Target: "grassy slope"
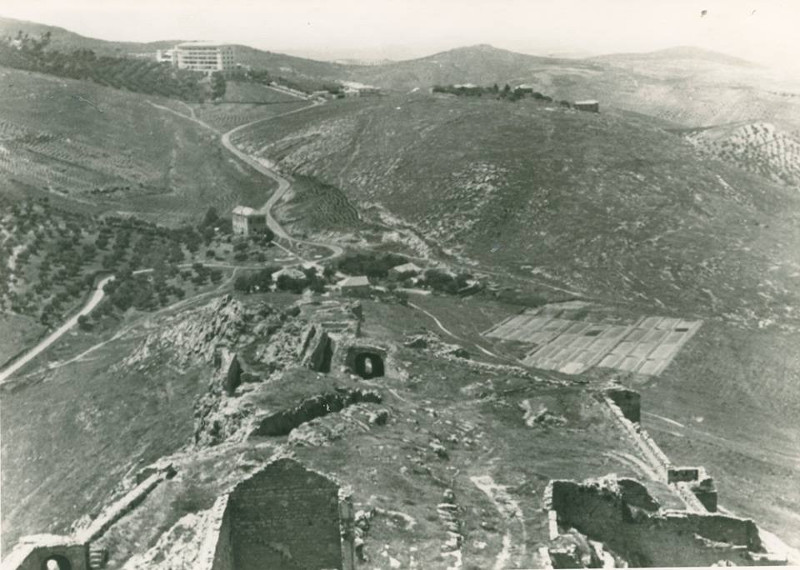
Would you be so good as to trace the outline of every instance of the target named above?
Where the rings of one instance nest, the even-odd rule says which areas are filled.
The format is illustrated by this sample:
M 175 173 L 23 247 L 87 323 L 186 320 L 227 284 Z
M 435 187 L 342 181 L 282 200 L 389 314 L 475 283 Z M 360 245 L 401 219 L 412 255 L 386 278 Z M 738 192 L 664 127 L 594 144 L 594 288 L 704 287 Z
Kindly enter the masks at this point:
M 795 334 L 786 334 L 770 330 L 739 330 L 722 323 L 709 322 L 705 324 L 672 364 L 658 380 L 641 385 L 643 410 L 679 422 L 681 426 L 644 414 L 646 426 L 676 464 L 705 465 L 718 484 L 721 504 L 740 515 L 752 517 L 796 547 L 800 547 L 800 488 L 797 484 L 797 472 L 800 467 L 800 436 L 796 415 L 800 402 L 796 381 L 800 372 L 800 361 Z
M 516 103 L 420 96 L 359 103 L 331 104 L 242 133 L 239 143 L 279 161 L 283 169 L 313 176 L 340 187 L 352 201 L 377 201 L 418 228 L 427 238 L 444 243 L 491 267 L 500 267 L 524 274 L 520 266 L 528 264 L 557 277 L 567 286 L 607 300 L 641 303 L 664 311 L 745 318 L 787 317 L 786 308 L 797 299 L 797 285 L 790 277 L 797 265 L 797 194 L 713 162 L 702 161 L 689 144 L 644 118 L 612 112 L 596 115 L 550 108 L 530 101 Z
M 221 147 L 214 134 L 187 120 L 149 105 L 148 100 L 169 106 L 177 104 L 83 82 L 1 68 L 3 105 L 0 109 L 0 144 L 4 150 L 0 156 L 0 167 L 4 172 L 0 186 L 4 191 L 24 193 L 46 189 L 48 184 L 56 191 L 89 206 L 99 206 L 99 210 L 143 211 L 152 219 L 164 223 L 174 223 L 199 217 L 211 205 L 224 214 L 240 201 L 251 199 L 265 200 L 273 185 L 262 176 L 238 163 Z
M 209 124 L 213 127 L 223 132 L 243 124 L 256 120 L 272 117 L 307 106 L 308 102 L 280 92 L 263 85 L 229 81 L 227 85 L 226 93 L 222 102 L 199 104 L 192 105 L 197 118 Z M 176 108 L 180 112 L 185 113 L 186 109 Z
M 0 365 L 5 364 L 8 360 L 34 343 L 43 335 L 46 330 L 42 325 L 33 318 L 4 311 L 0 311 L 0 338 L 2 341 L 0 344 Z
M 204 388 L 208 372 L 201 375 L 194 370 L 183 372 L 171 369 L 143 372 L 123 369 L 110 374 L 110 369 L 133 345 L 112 342 L 85 361 L 38 375 L 39 380 L 2 395 L 3 470 L 3 547 L 6 551 L 20 535 L 41 532 L 65 532 L 73 521 L 102 507 L 128 470 L 138 464 L 145 465 L 189 442 L 192 431 L 193 397 Z M 75 348 L 74 343 L 61 343 L 61 349 Z

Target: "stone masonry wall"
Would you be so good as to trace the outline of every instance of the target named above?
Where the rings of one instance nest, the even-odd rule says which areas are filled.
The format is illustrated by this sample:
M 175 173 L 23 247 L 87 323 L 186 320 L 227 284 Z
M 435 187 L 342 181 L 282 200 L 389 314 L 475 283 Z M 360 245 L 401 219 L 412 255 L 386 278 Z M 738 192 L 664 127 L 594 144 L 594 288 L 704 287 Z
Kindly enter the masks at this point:
M 738 565 L 753 564 L 749 552 L 758 551 L 761 547 L 757 528 L 753 521 L 715 514 L 705 514 L 685 512 L 671 512 L 634 515 L 623 499 L 620 490 L 613 481 L 598 480 L 583 484 L 569 481 L 554 481 L 551 502 L 560 526 L 572 527 L 593 540 L 598 540 L 636 566 L 706 566 L 725 559 Z
M 253 570 L 266 568 L 283 569 L 343 569 L 340 527 L 338 485 L 320 474 L 307 470 L 291 459 L 281 459 L 269 465 L 254 476 L 238 485 L 229 497 L 230 533 L 234 567 L 238 570 Z
M 64 537 L 64 542 L 60 544 L 53 542 L 41 544 L 19 545 L 0 563 L 0 570 L 42 570 L 49 557 L 58 556 L 65 558 L 69 563 L 72 570 L 89 570 L 88 547 L 84 544 L 77 544 Z

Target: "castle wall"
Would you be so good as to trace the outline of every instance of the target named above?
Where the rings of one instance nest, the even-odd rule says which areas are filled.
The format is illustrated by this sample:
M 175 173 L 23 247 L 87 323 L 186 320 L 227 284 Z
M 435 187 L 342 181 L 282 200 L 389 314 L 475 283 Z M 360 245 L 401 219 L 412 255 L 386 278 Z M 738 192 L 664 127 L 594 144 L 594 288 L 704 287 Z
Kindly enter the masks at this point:
M 293 460 L 278 460 L 238 486 L 230 495 L 228 506 L 230 537 L 235 570 L 287 569 L 343 569 L 343 560 L 340 527 L 338 486 L 326 477 L 305 469 Z M 227 570 L 221 566 L 216 570 Z

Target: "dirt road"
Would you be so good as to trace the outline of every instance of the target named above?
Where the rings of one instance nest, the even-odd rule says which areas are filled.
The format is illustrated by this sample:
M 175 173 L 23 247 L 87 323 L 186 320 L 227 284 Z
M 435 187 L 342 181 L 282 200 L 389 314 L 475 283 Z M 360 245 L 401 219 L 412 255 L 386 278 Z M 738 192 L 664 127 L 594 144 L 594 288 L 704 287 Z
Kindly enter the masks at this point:
M 81 309 L 58 328 L 10 365 L 0 373 L 0 383 L 4 382 L 13 374 L 48 348 L 58 340 L 69 330 L 76 325 L 80 316 L 89 314 L 103 299 L 105 295 L 103 288 L 106 284 L 115 278 L 114 276 L 108 276 L 100 281 L 95 288 L 93 295 Z

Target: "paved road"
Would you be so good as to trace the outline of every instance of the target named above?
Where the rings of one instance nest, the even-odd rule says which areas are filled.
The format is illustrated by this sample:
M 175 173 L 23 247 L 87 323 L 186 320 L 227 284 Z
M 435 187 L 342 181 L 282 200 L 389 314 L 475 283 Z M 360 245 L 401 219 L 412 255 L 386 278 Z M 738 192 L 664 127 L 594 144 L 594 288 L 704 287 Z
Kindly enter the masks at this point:
M 14 373 L 41 353 L 48 348 L 59 339 L 69 330 L 76 325 L 80 316 L 90 313 L 102 300 L 105 294 L 103 288 L 107 283 L 114 279 L 113 275 L 103 279 L 98 283 L 92 296 L 89 300 L 78 313 L 74 315 L 29 351 L 15 361 L 8 367 L 0 373 L 0 383 L 4 382 Z

